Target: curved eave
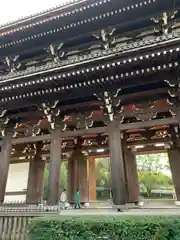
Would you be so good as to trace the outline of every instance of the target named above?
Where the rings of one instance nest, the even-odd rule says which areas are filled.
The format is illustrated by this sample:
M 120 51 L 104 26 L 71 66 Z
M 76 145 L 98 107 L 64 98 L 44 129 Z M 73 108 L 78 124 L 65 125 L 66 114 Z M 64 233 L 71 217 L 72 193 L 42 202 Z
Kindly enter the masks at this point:
M 115 5 L 121 7 L 132 6 L 135 2 L 131 0 L 122 1 L 110 0 L 70 0 L 68 4 L 64 3 L 61 4 L 61 5 L 40 13 L 38 14 L 31 15 L 28 17 L 22 18 L 16 21 L 14 21 L 4 24 L 0 26 L 0 36 L 3 32 L 4 37 L 6 35 L 12 34 L 16 32 L 20 32 L 24 29 L 30 29 L 35 25 L 42 25 L 48 22 L 74 14 L 76 18 L 80 17 L 78 15 L 84 12 L 86 13 L 87 10 L 92 8 L 95 11 L 99 11 L 98 7 L 102 7 L 104 5 L 108 5 L 108 4 L 112 5 L 113 1 L 117 4 Z M 136 4 L 142 3 L 142 1 L 140 0 L 136 0 Z M 149 0 L 147 0 L 148 3 Z
M 10 21 L 1 25 L 0 26 L 0 33 L 13 30 L 14 29 L 23 26 L 27 26 L 27 25 L 37 21 L 42 21 L 47 18 L 52 17 L 58 13 L 58 12 L 67 10 L 67 9 L 71 10 L 71 7 L 75 8 L 77 4 L 78 5 L 81 6 L 80 4 L 88 1 L 86 0 L 69 0 L 71 1 L 67 1 L 58 6 L 42 11 L 38 13 L 32 14 L 28 16 L 23 17 L 16 20 Z
M 58 41 L 63 41 L 63 39 L 71 38 L 75 35 L 79 35 L 86 34 L 108 26 L 113 26 L 120 23 L 124 24 L 130 20 L 128 19 L 133 19 L 133 21 L 137 21 L 141 18 L 149 18 L 158 14 L 164 11 L 170 11 L 174 9 L 173 0 L 164 0 L 162 5 L 162 0 L 148 0 L 137 3 L 133 5 L 133 8 L 126 3 L 126 7 L 122 8 L 122 9 L 117 6 L 117 0 L 115 0 L 109 7 L 106 3 L 106 8 L 101 14 L 101 7 L 98 12 L 90 11 L 89 14 L 85 14 L 78 18 L 73 19 L 69 22 L 68 18 L 63 24 L 58 20 L 52 24 L 45 23 L 39 27 L 35 27 L 32 29 L 28 29 L 20 33 L 20 32 L 15 33 L 11 36 L 5 36 L 0 38 L 0 49 L 11 47 L 15 45 L 19 45 L 23 44 L 24 46 L 30 41 L 34 41 L 37 43 L 39 38 L 44 40 L 51 36 L 51 38 L 54 42 L 55 35 L 59 32 L 61 37 Z M 180 5 L 180 0 L 175 4 L 177 9 Z

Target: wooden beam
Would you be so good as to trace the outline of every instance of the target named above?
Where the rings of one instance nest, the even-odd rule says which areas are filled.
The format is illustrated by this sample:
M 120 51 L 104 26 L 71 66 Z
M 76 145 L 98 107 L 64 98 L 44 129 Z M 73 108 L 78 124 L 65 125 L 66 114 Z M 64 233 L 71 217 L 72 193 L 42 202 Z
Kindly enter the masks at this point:
M 177 119 L 172 117 L 172 118 L 157 119 L 153 120 L 146 121 L 142 122 L 138 122 L 121 124 L 120 122 L 119 127 L 121 131 L 126 130 L 132 129 L 145 128 L 154 126 L 165 125 L 171 125 L 178 124 L 178 123 Z
M 10 160 L 10 164 L 14 164 L 23 163 L 29 163 L 31 159 L 32 158 L 28 159 L 20 159 L 22 160 L 15 158 L 11 158 Z
M 168 143 L 172 140 L 169 138 L 161 138 L 163 139 L 158 139 L 144 140 L 146 139 L 142 140 L 138 140 L 130 142 L 127 142 L 127 145 L 130 146 L 144 145 L 149 146 L 147 145 L 152 145 L 160 143 Z
M 21 191 L 14 191 L 6 192 L 5 195 L 8 196 L 21 195 L 26 195 L 27 191 L 23 191 L 25 190 Z
M 169 107 L 165 105 L 166 106 L 156 106 L 150 109 L 150 108 L 143 109 L 144 114 L 149 114 L 147 113 L 151 112 L 155 114 L 156 113 L 160 113 L 169 112 Z M 121 114 L 122 116 L 129 117 L 135 117 L 137 113 L 137 115 L 143 111 L 141 110 L 126 110 L 128 109 L 124 110 Z
M 160 87 L 162 88 L 153 89 L 145 91 L 134 92 L 134 93 L 122 95 L 121 98 L 122 101 L 127 101 L 128 99 L 128 101 L 133 99 L 133 100 L 138 97 L 142 97 L 143 100 L 143 97 L 155 95 L 160 94 L 167 93 L 168 89 L 164 87 Z
M 99 127 L 95 128 L 91 128 L 82 130 L 71 131 L 63 132 L 60 133 L 61 138 L 75 137 L 80 136 L 94 134 L 98 134 L 102 133 L 107 132 L 107 127 Z M 46 134 L 48 135 L 33 136 L 29 137 L 25 137 L 21 138 L 13 139 L 12 142 L 13 145 L 20 144 L 25 143 L 23 144 L 29 143 L 33 143 L 41 141 L 50 140 L 52 139 L 52 134 Z M 0 146 L 2 143 L 1 142 L 0 140 Z
M 51 134 L 47 134 L 47 135 L 34 136 L 21 138 L 13 139 L 12 142 L 13 145 L 25 143 L 31 143 L 47 140 L 51 140 L 52 136 Z
M 128 146 L 131 147 L 139 145 L 147 145 L 145 146 L 161 143 L 170 143 L 168 142 L 172 139 L 167 138 L 164 138 L 160 139 L 154 139 L 148 140 L 142 139 L 144 140 L 139 140 L 128 142 L 127 143 Z M 29 152 L 25 153 L 16 153 L 11 155 L 11 163 L 18 163 L 25 162 L 29 162 L 29 159 L 20 159 L 18 158 L 27 157 L 34 157 L 35 154 L 32 152 Z M 105 144 L 101 145 L 83 146 L 82 149 L 84 151 L 100 149 L 100 148 L 105 149 L 109 149 L 109 145 L 108 144 Z M 67 153 L 73 151 L 73 150 L 75 146 L 71 145 L 73 146 L 71 146 L 67 148 L 62 148 L 62 153 Z M 50 153 L 50 151 L 48 150 L 42 150 L 40 154 L 42 156 L 49 155 Z
M 166 118 L 164 119 L 158 119 L 141 122 L 127 123 L 122 123 L 119 124 L 119 128 L 121 131 L 126 130 L 133 129 L 144 128 L 161 125 L 168 125 L 178 124 L 178 120 L 177 122 L 176 118 Z M 106 126 L 104 127 L 91 128 L 87 129 L 73 131 L 61 132 L 60 134 L 61 138 L 65 138 L 82 136 L 86 135 L 97 134 L 107 133 L 107 127 Z M 23 144 L 29 143 L 33 143 L 41 141 L 50 140 L 52 139 L 52 134 L 48 134 L 46 135 L 36 136 L 26 137 L 14 139 L 12 140 L 12 144 L 15 145 L 25 143 Z M 0 141 L 0 145 L 2 145 L 2 141 Z
M 144 155 L 155 154 L 159 154 L 167 152 L 167 150 L 166 149 L 161 147 L 160 149 L 158 146 L 158 149 L 153 148 L 150 150 L 146 149 L 142 150 L 142 148 L 140 151 L 140 149 L 137 151 L 133 153 L 136 155 Z
M 96 134 L 107 133 L 107 127 L 99 127 L 95 128 L 96 127 L 87 129 L 72 131 L 62 132 L 61 135 L 62 138 L 75 137 L 87 135 Z

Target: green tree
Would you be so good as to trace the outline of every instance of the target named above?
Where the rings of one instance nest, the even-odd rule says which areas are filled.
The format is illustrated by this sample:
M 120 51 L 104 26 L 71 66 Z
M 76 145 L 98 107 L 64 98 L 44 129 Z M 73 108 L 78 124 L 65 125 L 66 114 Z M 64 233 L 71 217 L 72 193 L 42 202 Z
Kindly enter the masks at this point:
M 100 159 L 96 159 L 96 185 L 99 186 L 103 186 L 105 188 L 109 188 L 110 186 L 110 175 L 109 164 L 109 160 L 108 158 L 104 159 L 106 158 L 98 158 Z
M 163 173 L 159 172 L 160 173 L 146 172 L 140 172 L 138 173 L 139 177 L 139 180 L 141 192 L 144 192 L 148 198 L 149 197 L 150 197 L 153 189 L 158 189 L 162 187 L 160 186 L 165 186 L 167 187 L 172 185 L 172 180 L 167 176 Z
M 153 189 L 159 189 L 163 186 L 168 187 L 172 186 L 172 179 L 168 176 L 164 174 L 164 170 L 169 170 L 169 165 L 168 158 L 166 154 L 152 154 L 150 155 L 141 155 L 137 156 L 137 164 L 138 172 L 140 187 L 141 191 L 145 193 L 148 197 L 150 197 Z
M 139 155 L 136 157 L 137 167 L 139 172 L 145 172 L 143 171 L 154 172 L 158 172 L 166 170 L 169 170 L 169 165 L 168 158 L 166 154 L 151 154 L 147 155 Z

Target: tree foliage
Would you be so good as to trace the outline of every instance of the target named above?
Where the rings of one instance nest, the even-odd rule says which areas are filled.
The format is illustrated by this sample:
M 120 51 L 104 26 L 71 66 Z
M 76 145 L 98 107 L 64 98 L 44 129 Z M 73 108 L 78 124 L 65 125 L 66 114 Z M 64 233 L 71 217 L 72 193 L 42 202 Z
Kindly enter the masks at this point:
M 96 185 L 99 186 L 103 186 L 105 188 L 109 188 L 110 186 L 110 175 L 109 164 L 109 160 L 108 158 L 104 159 L 105 158 L 98 158 L 100 159 L 96 159 Z
M 172 186 L 172 180 L 169 176 L 164 173 L 165 171 L 169 170 L 169 166 L 168 159 L 166 155 L 158 154 L 153 154 L 151 155 L 141 155 L 137 156 L 137 164 L 139 180 L 141 192 L 142 192 L 146 193 L 147 197 L 150 197 L 153 189 L 159 189 L 163 186 L 164 187 L 168 187 Z

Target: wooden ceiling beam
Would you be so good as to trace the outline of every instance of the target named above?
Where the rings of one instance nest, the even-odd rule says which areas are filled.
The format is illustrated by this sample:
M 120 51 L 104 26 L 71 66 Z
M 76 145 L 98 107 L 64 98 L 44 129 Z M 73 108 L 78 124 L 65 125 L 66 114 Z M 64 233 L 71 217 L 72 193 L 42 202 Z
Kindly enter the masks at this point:
M 141 120 L 141 122 L 127 123 L 123 124 L 119 124 L 119 127 L 121 131 L 132 129 L 139 129 L 146 128 L 154 126 L 169 125 L 179 124 L 178 123 L 178 122 L 176 118 L 170 117 L 168 118 L 160 119 L 156 119 L 142 122 Z
M 177 122 L 176 118 L 165 118 L 163 119 L 158 119 L 141 122 L 127 123 L 119 123 L 119 130 L 123 131 L 131 129 L 139 129 L 146 128 L 154 126 L 167 125 L 171 125 L 178 124 L 178 120 Z M 88 135 L 99 134 L 107 133 L 108 131 L 108 127 L 96 127 L 92 128 L 73 131 L 61 132 L 60 135 L 62 138 L 66 138 L 82 136 Z M 20 144 L 33 143 L 41 141 L 47 141 L 52 139 L 52 134 L 47 134 L 45 135 L 35 136 L 13 139 L 12 142 L 13 145 Z M 0 141 L 0 145 L 2 145 L 2 141 Z

